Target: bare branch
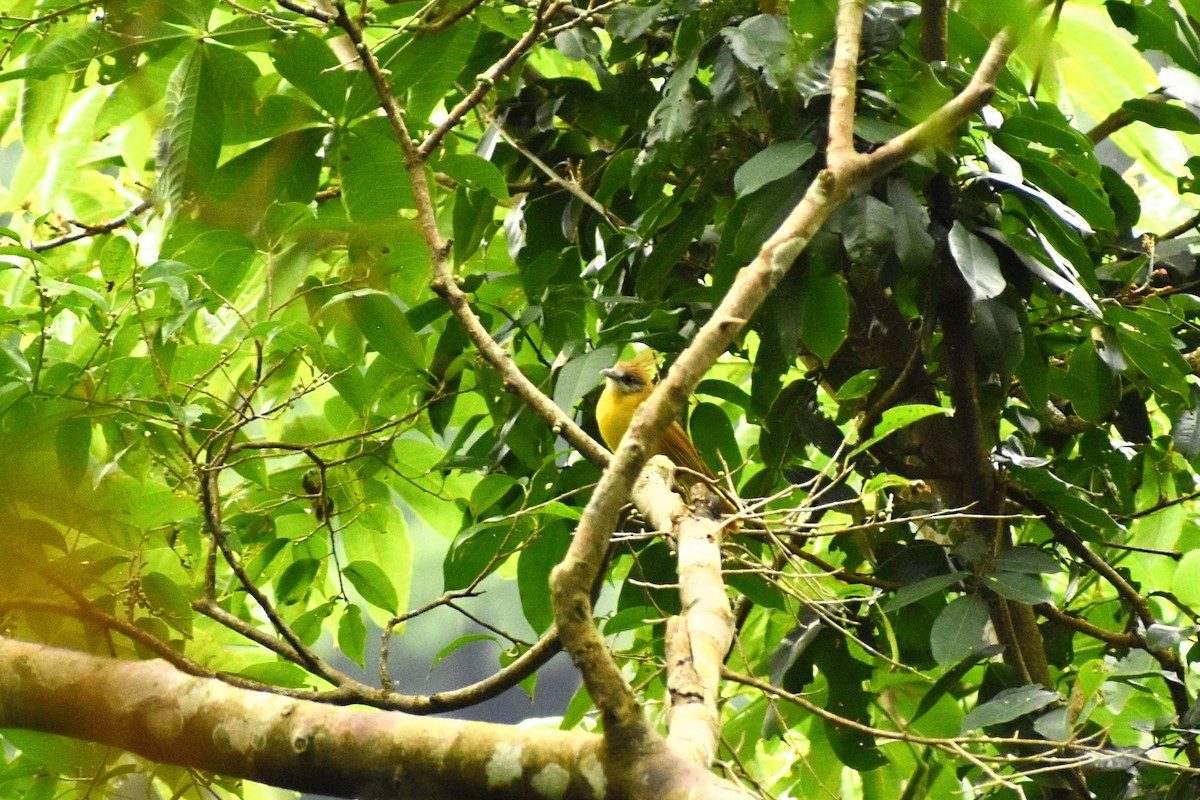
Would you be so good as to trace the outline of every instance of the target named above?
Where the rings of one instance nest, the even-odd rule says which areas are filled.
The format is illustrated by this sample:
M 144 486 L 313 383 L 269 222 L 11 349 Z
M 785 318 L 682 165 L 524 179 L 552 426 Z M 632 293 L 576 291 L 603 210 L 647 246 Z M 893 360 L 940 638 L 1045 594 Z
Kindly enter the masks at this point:
M 147 197 L 121 215 L 105 222 L 94 224 L 88 224 L 72 221 L 72 225 L 76 226 L 80 230 L 46 241 L 30 245 L 29 249 L 35 252 L 42 252 L 59 247 L 86 238 L 111 232 L 125 226 L 132 219 L 153 207 L 153 197 Z

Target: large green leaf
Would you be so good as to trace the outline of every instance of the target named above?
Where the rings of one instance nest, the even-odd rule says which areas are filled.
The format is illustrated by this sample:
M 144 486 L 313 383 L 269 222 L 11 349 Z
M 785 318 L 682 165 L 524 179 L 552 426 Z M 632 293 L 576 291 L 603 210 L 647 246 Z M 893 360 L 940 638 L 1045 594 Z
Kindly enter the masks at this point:
M 1004 290 L 1006 283 L 1000 269 L 999 262 L 994 251 L 985 241 L 968 230 L 961 222 L 955 221 L 949 236 L 950 249 L 960 273 L 970 289 L 976 301 L 997 297 Z
M 188 197 L 203 191 L 215 170 L 220 152 L 224 120 L 223 99 L 212 76 L 205 49 L 200 46 L 186 55 L 173 72 L 167 88 L 167 110 L 162 129 L 161 156 L 158 167 L 157 197 L 170 206 L 176 206 Z
M 986 606 L 977 596 L 967 595 L 954 600 L 941 611 L 933 625 L 930 641 L 934 657 L 942 666 L 950 666 L 968 657 L 984 644 L 984 632 L 988 619 Z

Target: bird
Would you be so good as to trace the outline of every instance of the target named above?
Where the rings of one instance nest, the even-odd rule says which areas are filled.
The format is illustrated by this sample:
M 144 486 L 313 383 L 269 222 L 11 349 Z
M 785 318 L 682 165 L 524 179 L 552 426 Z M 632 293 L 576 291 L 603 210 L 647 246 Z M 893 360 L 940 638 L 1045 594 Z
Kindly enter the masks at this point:
M 655 384 L 654 377 L 657 361 L 655 351 L 646 349 L 630 360 L 618 362 L 613 367 L 599 371 L 605 377 L 605 387 L 596 405 L 596 418 L 602 440 L 614 452 L 628 429 L 637 408 L 651 393 Z M 694 478 L 681 478 L 680 483 L 689 491 L 694 484 L 702 480 L 707 483 L 715 482 L 716 478 L 682 425 L 673 420 L 650 455 L 663 454 L 678 467 L 696 474 Z

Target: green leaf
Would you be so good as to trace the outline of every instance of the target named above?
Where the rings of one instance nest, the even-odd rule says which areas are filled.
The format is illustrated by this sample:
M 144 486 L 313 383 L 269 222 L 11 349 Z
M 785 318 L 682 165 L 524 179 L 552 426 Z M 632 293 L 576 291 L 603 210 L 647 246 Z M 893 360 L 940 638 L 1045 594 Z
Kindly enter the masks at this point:
M 179 585 L 169 577 L 159 572 L 151 572 L 143 575 L 141 579 L 141 587 L 148 603 L 166 623 L 186 636 L 191 636 L 193 613 L 190 602 Z
M 535 632 L 542 634 L 554 624 L 554 613 L 550 593 L 550 572 L 564 557 L 571 543 L 571 530 L 561 524 L 550 526 L 539 535 L 532 538 L 521 552 L 517 564 L 517 583 L 523 612 L 526 619 Z
M 487 192 L 500 201 L 510 199 L 503 173 L 491 162 L 475 154 L 448 154 L 441 157 L 435 164 L 435 168 L 461 184 Z
M 321 311 L 327 310 L 340 303 L 346 304 L 357 327 L 376 352 L 396 365 L 418 371 L 424 370 L 425 364 L 424 348 L 398 304 L 385 293 L 370 289 L 363 289 L 342 293 L 331 299 Z
M 736 196 L 741 197 L 752 193 L 768 183 L 791 175 L 812 158 L 816 151 L 815 145 L 806 140 L 795 140 L 775 143 L 757 153 L 740 166 L 734 176 L 734 188 Z
M 366 601 L 384 611 L 395 614 L 399 609 L 397 592 L 387 574 L 380 565 L 369 561 L 353 561 L 344 568 L 343 574 Z
M 668 3 L 660 2 L 649 6 L 637 6 L 630 4 L 624 4 L 614 9 L 605 25 L 605 29 L 616 39 L 626 42 L 632 42 L 636 40 L 652 26 L 667 9 Z
M 717 473 L 727 470 L 735 470 L 742 465 L 743 458 L 730 417 L 718 406 L 711 403 L 701 403 L 693 410 L 689 419 L 689 430 L 706 463 Z
M 407 93 L 408 101 L 406 107 L 407 117 L 411 120 L 428 120 L 466 67 L 481 26 L 470 16 L 436 32 L 415 37 L 385 66 L 392 71 L 395 90 L 399 96 Z M 466 81 L 471 82 L 476 75 L 471 74 Z
M 1179 22 L 1169 4 L 1156 2 L 1145 4 L 1136 4 L 1114 0 L 1107 0 L 1105 7 L 1114 22 L 1137 37 L 1136 46 L 1143 51 L 1160 51 L 1165 53 L 1179 65 L 1195 73 L 1200 73 L 1200 60 L 1188 39 L 1179 35 L 1176 27 Z
M 908 181 L 899 176 L 894 175 L 888 182 L 888 203 L 893 210 L 895 220 L 894 235 L 895 251 L 902 264 L 907 268 L 913 269 L 929 263 L 934 251 L 935 242 L 929 231 L 930 220 L 928 212 Z
M 840 230 L 845 250 L 853 267 L 869 269 L 874 269 L 896 249 L 896 212 L 891 206 L 867 194 L 848 201 L 835 217 L 836 225 Z
M 972 331 L 977 353 L 990 366 L 1003 376 L 1011 375 L 1024 358 L 1024 333 L 1018 312 L 1002 301 L 994 299 L 986 299 L 973 302 L 975 325 Z
M 1004 551 L 997 556 L 994 563 L 997 570 L 1035 575 L 1040 574 L 1051 574 L 1060 572 L 1064 569 L 1058 559 L 1049 552 L 1029 547 L 1018 546 Z
M 447 591 L 466 588 L 499 566 L 499 556 L 502 548 L 510 539 L 514 530 L 510 523 L 474 525 L 466 528 L 458 533 L 443 564 L 444 586 Z
M 594 350 L 585 352 L 569 360 L 559 371 L 556 379 L 553 397 L 555 403 L 560 409 L 569 410 L 574 409 L 583 396 L 598 386 L 603 380 L 599 371 L 612 366 L 617 356 L 616 347 L 606 346 Z
M 253 664 L 238 670 L 236 674 L 270 685 L 294 689 L 302 689 L 310 686 L 311 675 L 307 670 L 293 663 L 280 661 L 274 661 L 257 664 Z
M 300 558 L 291 563 L 274 582 L 275 588 L 276 601 L 282 606 L 292 605 L 304 599 L 312 588 L 320 567 L 320 562 L 312 558 Z
M 931 576 L 901 587 L 880 606 L 885 613 L 894 611 L 931 595 L 940 593 L 949 587 L 961 582 L 966 577 L 965 573 L 957 571 Z
M 998 571 L 983 578 L 983 583 L 997 594 L 1011 600 L 1029 605 L 1036 605 L 1042 603 L 1053 603 L 1054 596 L 1045 586 L 1039 577 L 1023 573 Z
M 359 606 L 352 604 L 346 608 L 341 617 L 338 624 L 337 640 L 339 649 L 349 658 L 360 666 L 364 666 L 366 640 L 368 631 Z
M 1155 320 L 1152 314 L 1117 308 L 1108 308 L 1105 315 L 1113 320 L 1117 339 L 1129 364 L 1141 372 L 1150 383 L 1157 396 L 1179 406 L 1191 406 L 1192 390 L 1186 378 L 1192 371 L 1180 353 L 1171 334 Z
M 1183 555 L 1174 572 L 1172 590 L 1179 602 L 1189 607 L 1194 608 L 1200 605 L 1200 550 L 1191 550 Z
M 1191 110 L 1184 106 L 1179 106 L 1164 102 L 1157 102 L 1139 98 L 1126 100 L 1121 107 L 1130 113 L 1135 120 L 1160 128 L 1193 134 L 1200 133 L 1200 119 Z
M 836 393 L 836 400 L 841 403 L 865 397 L 870 394 L 878 383 L 883 371 L 879 369 L 868 369 L 853 375 L 838 387 Z
M 93 432 L 91 419 L 87 417 L 73 417 L 65 420 L 57 426 L 55 437 L 55 446 L 59 469 L 65 483 L 72 489 L 78 487 L 88 469 L 90 458 L 90 448 Z
M 937 414 L 950 415 L 952 411 L 944 407 L 920 404 L 895 406 L 884 411 L 879 421 L 875 426 L 870 438 L 856 446 L 849 454 L 849 459 L 864 451 L 893 433 L 918 421 Z
M 1059 700 L 1058 692 L 1050 691 L 1040 686 L 1029 685 L 1002 690 L 989 700 L 975 707 L 963 718 L 960 734 L 964 735 L 974 730 L 1013 721 L 1019 717 L 1045 707 Z
M 348 83 L 348 73 L 342 66 L 339 59 L 323 39 L 301 28 L 289 31 L 288 35 L 277 38 L 272 42 L 271 53 L 273 61 L 280 75 L 315 101 L 325 110 L 334 116 L 340 115 L 344 107 Z
M 676 68 L 664 86 L 662 92 L 662 98 L 651 114 L 646 142 L 649 146 L 659 142 L 672 142 L 682 137 L 691 130 L 695 107 L 695 101 L 689 83 L 696 74 L 698 67 L 697 57 L 692 57 Z
M 489 634 L 470 634 L 468 635 L 460 636 L 438 651 L 431 661 L 431 668 L 435 667 L 445 658 L 462 647 L 469 644 L 480 641 L 495 642 L 495 637 Z
M 167 110 L 162 127 L 161 158 L 158 165 L 156 196 L 169 206 L 177 206 L 187 198 L 203 191 L 215 171 L 220 152 L 224 118 L 222 97 L 207 69 L 204 48 L 197 48 L 187 55 L 176 68 L 167 87 Z
M 384 119 L 373 117 L 354 125 L 340 140 L 337 152 L 337 165 L 342 177 L 342 200 L 351 221 L 365 224 L 396 220 L 400 210 L 414 207 L 410 180 L 405 164 L 402 150 Z
M 785 17 L 772 14 L 759 14 L 743 20 L 736 28 L 730 27 L 724 28 L 721 32 L 737 60 L 751 69 L 762 71 L 770 86 L 777 89 L 792 82 L 797 72 L 798 60 L 790 28 Z
M 934 707 L 940 699 L 957 688 L 966 674 L 980 662 L 995 657 L 1003 652 L 1003 645 L 996 644 L 983 647 L 975 651 L 969 656 L 952 667 L 934 683 L 922 698 L 909 722 L 914 722 Z
M 967 229 L 962 223 L 956 220 L 951 229 L 949 236 L 950 251 L 959 270 L 971 291 L 976 301 L 996 297 L 1005 289 L 1006 282 L 1001 272 L 998 258 L 990 245 Z
M 849 327 L 850 300 L 842 276 L 811 263 L 802 278 L 801 320 L 800 337 L 806 347 L 825 364 L 829 363 L 847 337 Z
M 133 247 L 128 239 L 120 235 L 116 235 L 109 238 L 101 250 L 99 258 L 99 265 L 102 277 L 109 283 L 116 283 L 124 280 L 131 274 L 134 261 Z
M 1193 407 L 1178 414 L 1173 422 L 1171 431 L 1172 441 L 1175 449 L 1191 460 L 1200 454 L 1200 403 L 1197 403 L 1196 392 L 1193 390 Z
M 971 655 L 984 644 L 984 633 L 988 618 L 986 605 L 976 596 L 968 595 L 956 599 L 946 606 L 939 614 L 933 625 L 930 641 L 933 656 L 940 665 L 949 666 Z
M 1125 530 L 1111 515 L 1085 499 L 1087 493 L 1082 489 L 1060 478 L 1044 468 L 1024 467 L 1013 464 L 1009 466 L 1009 474 L 1021 485 L 1025 486 L 1044 503 L 1065 519 L 1081 523 L 1082 527 L 1076 527 L 1076 531 L 1086 539 L 1094 539 L 1101 533 L 1108 535 L 1119 535 Z

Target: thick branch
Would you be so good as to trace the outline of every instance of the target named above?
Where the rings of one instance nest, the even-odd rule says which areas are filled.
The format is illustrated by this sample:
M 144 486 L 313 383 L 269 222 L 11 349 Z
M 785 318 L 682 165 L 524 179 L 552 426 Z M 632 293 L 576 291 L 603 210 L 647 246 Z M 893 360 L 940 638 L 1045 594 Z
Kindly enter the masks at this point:
M 721 561 L 722 524 L 693 514 L 685 518 L 678 527 L 678 566 L 683 614 L 669 620 L 666 640 L 668 681 L 671 698 L 668 743 L 677 752 L 694 763 L 707 767 L 715 761 L 720 740 L 721 721 L 718 705 L 721 670 L 733 640 L 735 619 L 722 576 Z
M 947 33 L 948 16 L 947 11 L 947 0 L 922 0 L 921 5 L 921 49 L 922 57 L 931 62 L 946 61 Z
M 1084 134 L 1094 144 L 1098 144 L 1123 128 L 1131 124 L 1135 121 L 1132 113 L 1126 107 L 1122 106 L 1111 113 L 1103 120 Z M 1171 98 L 1160 92 L 1153 92 L 1142 97 L 1141 100 L 1152 102 L 1166 102 Z
M 566 799 L 600 797 L 613 776 L 599 736 L 462 721 L 411 717 L 400 713 L 336 707 L 234 688 L 216 680 L 186 676 L 163 661 L 124 662 L 0 638 L 0 726 L 26 728 L 117 746 L 159 762 L 193 767 L 294 789 L 346 797 L 407 796 L 429 798 L 475 797 L 484 798 L 529 797 L 541 786 L 556 787 Z
M 861 44 L 864 0 L 843 0 L 839 5 L 834 60 L 831 72 L 831 103 L 829 115 L 829 138 L 827 150 L 827 160 L 831 167 L 855 156 L 853 137 L 854 118 L 857 93 L 857 66 Z

